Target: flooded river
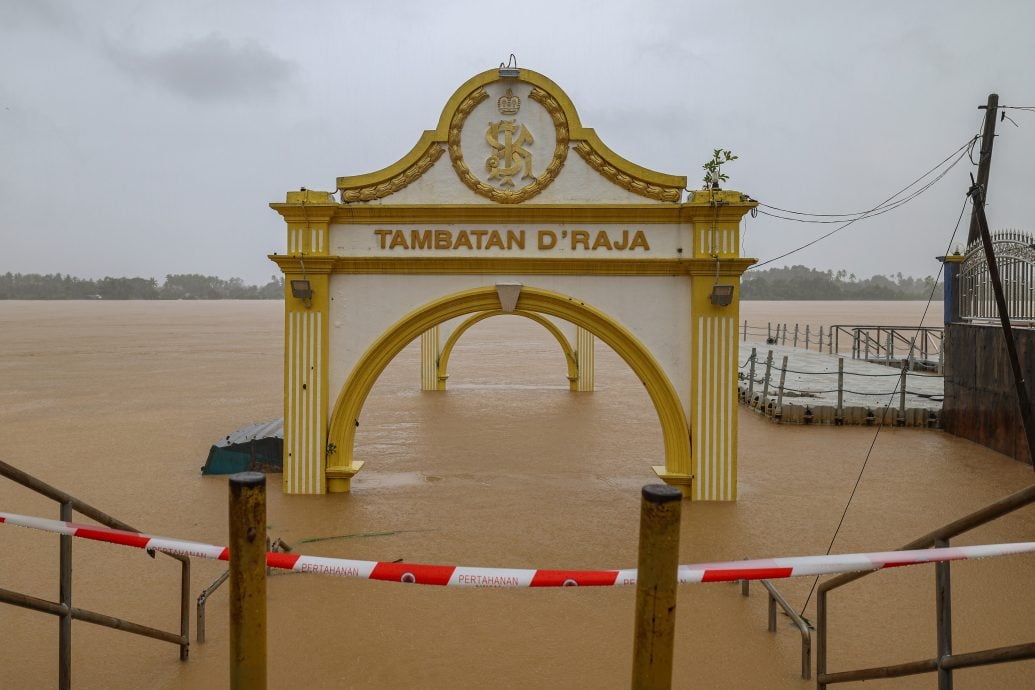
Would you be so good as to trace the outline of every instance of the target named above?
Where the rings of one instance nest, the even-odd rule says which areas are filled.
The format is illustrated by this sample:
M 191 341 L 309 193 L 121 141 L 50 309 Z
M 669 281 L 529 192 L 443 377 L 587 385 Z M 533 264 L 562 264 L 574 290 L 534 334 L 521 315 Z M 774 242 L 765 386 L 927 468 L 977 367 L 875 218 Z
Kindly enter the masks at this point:
M 467 333 L 452 353 L 448 392 L 420 392 L 419 345 L 409 346 L 381 377 L 361 415 L 356 457 L 367 462 L 348 495 L 284 496 L 276 475 L 269 478 L 269 532 L 307 554 L 361 559 L 522 568 L 635 568 L 639 487 L 655 480 L 650 466 L 663 463 L 660 427 L 646 392 L 623 362 L 598 342 L 595 393 L 569 393 L 563 356 L 550 334 L 526 319 L 501 317 L 480 323 Z M 6 460 L 148 533 L 215 543 L 227 541 L 226 479 L 198 473 L 212 442 L 235 429 L 282 415 L 282 304 L 273 302 L 0 302 L 0 454 Z M 272 688 L 627 688 L 631 669 L 633 588 L 503 590 L 418 587 L 308 575 L 277 575 L 269 580 L 269 675 Z M 873 446 L 858 490 L 833 545 L 833 552 L 889 549 L 1032 482 L 1032 468 L 940 431 L 886 428 L 875 441 L 873 428 L 785 428 L 741 412 L 738 503 L 684 503 L 680 563 L 825 553 L 869 449 Z M 810 688 L 799 675 L 800 637 L 783 616 L 774 635 L 766 631 L 766 601 L 758 586 L 744 599 L 737 586 L 722 583 L 680 587 L 674 686 L 702 688 Z M 935 653 L 933 567 L 919 566 L 878 573 L 833 594 L 830 670 L 918 660 Z M 227 686 L 228 610 L 225 587 L 209 599 L 206 643 L 192 644 L 189 662 L 180 662 L 175 646 L 81 623 L 74 623 L 73 685 L 77 688 L 219 688 Z M 1035 640 L 1035 560 L 1021 556 L 953 564 L 954 649 L 962 652 Z M 173 631 L 178 624 L 178 563 L 120 547 L 76 541 L 74 604 Z M 56 684 L 56 618 L 0 605 L 0 686 L 48 689 Z M 754 324 L 917 323 L 923 303 L 747 302 L 740 317 Z M 0 587 L 56 599 L 57 537 L 0 525 Z M 956 688 L 1021 688 L 1035 684 L 1035 661 L 957 672 Z M 1035 540 L 1035 510 L 1027 509 L 962 537 L 959 544 Z M 57 518 L 57 506 L 0 479 L 0 510 Z M 225 569 L 219 562 L 193 561 L 192 599 Z M 812 581 L 802 578 L 775 583 L 793 605 L 804 605 Z M 933 675 L 871 684 L 899 688 L 934 688 Z M 940 303 L 927 323 L 940 321 Z

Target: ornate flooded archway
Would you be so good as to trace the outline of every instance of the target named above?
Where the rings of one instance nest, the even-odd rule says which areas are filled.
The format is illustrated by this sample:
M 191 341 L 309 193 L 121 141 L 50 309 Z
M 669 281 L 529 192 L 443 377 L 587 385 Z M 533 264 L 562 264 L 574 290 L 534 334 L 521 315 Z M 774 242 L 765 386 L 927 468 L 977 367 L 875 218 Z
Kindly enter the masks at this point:
M 445 342 L 437 359 L 435 368 L 436 374 L 436 386 L 438 390 L 446 390 L 446 382 L 448 378 L 448 363 L 454 347 L 464 333 L 478 323 L 489 318 L 509 314 L 526 318 L 544 327 L 554 338 L 560 346 L 566 361 L 569 389 L 573 391 L 577 390 L 578 372 L 578 363 L 575 351 L 562 331 L 550 320 L 534 312 L 516 310 L 508 312 L 501 309 L 497 309 L 476 314 L 466 319 L 456 328 Z
M 736 499 L 738 317 L 740 275 L 754 260 L 740 256 L 740 221 L 756 202 L 738 192 L 714 188 L 686 192 L 686 177 L 657 172 L 632 163 L 609 149 L 592 128 L 584 127 L 569 97 L 548 78 L 529 69 L 489 70 L 471 78 L 449 98 L 435 129 L 425 131 L 411 151 L 396 163 L 373 173 L 338 178 L 336 191 L 288 191 L 286 202 L 270 204 L 287 221 L 287 253 L 270 256 L 285 274 L 285 493 L 345 492 L 359 465 L 351 460 L 355 422 L 370 387 L 400 347 L 420 336 L 422 348 L 422 389 L 438 390 L 441 334 L 447 346 L 462 317 L 500 310 L 528 312 L 563 330 L 573 324 L 579 391 L 591 391 L 593 337 L 602 337 L 644 380 L 662 422 L 666 456 L 661 478 L 701 501 Z M 517 303 L 504 305 L 493 285 L 522 285 Z M 703 160 L 713 148 L 710 143 L 701 145 Z M 571 351 L 565 351 L 571 377 Z
M 355 433 L 361 409 L 372 387 L 384 369 L 404 347 L 429 329 L 451 319 L 473 313 L 492 311 L 501 304 L 497 286 L 490 286 L 453 294 L 426 305 L 407 315 L 386 331 L 360 358 L 340 393 L 331 415 L 328 437 L 335 450 L 328 457 L 325 475 L 329 491 L 348 491 L 351 478 L 363 465 L 353 460 Z M 516 310 L 557 317 L 577 324 L 605 342 L 625 361 L 641 380 L 657 411 L 662 430 L 665 452 L 665 466 L 655 468 L 659 475 L 689 492 L 691 470 L 690 434 L 678 395 L 661 367 L 643 344 L 623 326 L 602 312 L 569 296 L 540 289 L 522 287 L 516 303 Z

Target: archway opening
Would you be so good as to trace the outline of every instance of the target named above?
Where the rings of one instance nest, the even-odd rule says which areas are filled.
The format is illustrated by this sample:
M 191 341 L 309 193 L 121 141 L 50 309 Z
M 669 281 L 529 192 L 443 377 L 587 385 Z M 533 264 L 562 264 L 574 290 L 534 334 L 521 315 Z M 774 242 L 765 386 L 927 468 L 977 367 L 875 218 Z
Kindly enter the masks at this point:
M 567 389 L 575 391 L 578 378 L 578 365 L 575 351 L 567 337 L 556 324 L 543 316 L 534 312 L 520 311 L 506 312 L 502 310 L 493 310 L 475 314 L 465 319 L 454 329 L 445 342 L 438 360 L 437 369 L 438 390 L 446 390 L 446 384 L 449 377 L 449 368 L 453 353 L 461 339 L 470 329 L 481 324 L 490 325 L 483 323 L 490 319 L 494 322 L 500 321 L 492 317 L 510 315 L 522 317 L 543 328 L 556 342 L 560 347 L 566 369 Z M 508 356 L 503 366 L 511 358 Z
M 328 445 L 334 451 L 328 453 L 325 474 L 328 490 L 334 492 L 349 491 L 351 479 L 361 466 L 353 461 L 356 427 L 360 413 L 372 387 L 384 369 L 404 347 L 430 328 L 456 317 L 501 309 L 500 300 L 495 285 L 452 294 L 423 306 L 401 319 L 372 344 L 354 367 L 339 395 L 330 419 Z M 636 374 L 646 389 L 656 410 L 662 431 L 665 451 L 665 464 L 654 469 L 664 480 L 679 487 L 688 496 L 692 479 L 690 436 L 685 414 L 674 387 L 654 357 L 634 335 L 606 314 L 569 296 L 536 288 L 522 287 L 516 306 L 517 310 L 560 318 L 583 328 L 611 347 Z

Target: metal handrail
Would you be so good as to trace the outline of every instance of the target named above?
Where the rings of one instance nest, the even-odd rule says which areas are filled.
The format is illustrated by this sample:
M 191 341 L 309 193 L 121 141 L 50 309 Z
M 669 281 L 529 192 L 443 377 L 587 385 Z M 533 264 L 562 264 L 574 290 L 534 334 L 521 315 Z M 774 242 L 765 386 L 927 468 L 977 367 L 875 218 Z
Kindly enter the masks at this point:
M 72 578 L 71 557 L 72 535 L 61 535 L 59 567 L 60 575 L 59 596 L 60 602 L 53 602 L 5 589 L 0 589 L 0 602 L 54 615 L 59 616 L 59 687 L 63 690 L 71 687 L 71 620 L 78 620 L 172 643 L 180 647 L 180 660 L 187 660 L 189 652 L 189 620 L 190 558 L 179 554 L 164 554 L 181 562 L 180 630 L 179 635 L 103 614 L 71 606 Z M 71 521 L 74 511 L 110 528 L 139 533 L 137 529 L 109 515 L 89 504 L 5 462 L 0 461 L 0 475 L 60 504 L 60 520 Z
M 830 591 L 871 574 L 876 571 L 843 574 L 821 583 L 817 589 L 817 645 L 817 689 L 822 690 L 829 684 L 892 677 L 937 671 L 939 675 L 939 689 L 951 688 L 951 673 L 954 669 L 1035 658 L 1035 642 L 953 655 L 951 651 L 951 603 L 949 579 L 949 562 L 936 564 L 938 654 L 936 658 L 893 665 L 833 673 L 827 673 L 827 596 Z M 1035 483 L 1025 488 L 926 534 L 899 548 L 903 550 L 948 546 L 950 539 L 997 519 L 1035 502 Z
M 801 674 L 802 680 L 809 680 L 811 676 L 811 655 L 812 643 L 811 630 L 808 624 L 789 604 L 769 580 L 758 580 L 768 592 L 768 632 L 776 632 L 776 609 L 777 603 L 798 629 L 802 638 Z M 749 580 L 741 580 L 741 596 L 749 596 Z
M 196 631 L 196 639 L 200 644 L 206 641 L 206 604 L 208 599 L 229 578 L 230 570 L 228 569 L 221 574 L 207 587 L 199 594 L 196 604 L 196 616 L 197 620 Z M 287 553 L 293 549 L 280 538 L 274 539 L 267 535 L 266 540 L 266 551 Z M 267 565 L 266 570 L 267 577 L 280 574 L 291 574 L 292 571 L 275 570 Z
M 229 577 L 230 571 L 226 570 L 211 584 L 199 594 L 196 605 L 197 610 L 196 614 L 197 622 L 196 638 L 199 643 L 205 642 L 206 634 L 206 617 L 205 613 L 207 600 Z

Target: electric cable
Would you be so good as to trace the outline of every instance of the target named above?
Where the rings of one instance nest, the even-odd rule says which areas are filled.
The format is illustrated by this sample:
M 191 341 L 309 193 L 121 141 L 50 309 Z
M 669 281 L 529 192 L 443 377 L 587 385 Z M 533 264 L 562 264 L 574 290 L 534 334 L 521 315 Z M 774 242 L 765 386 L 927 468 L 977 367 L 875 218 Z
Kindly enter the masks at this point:
M 794 215 L 824 218 L 851 218 L 857 216 L 866 216 L 885 207 L 894 199 L 939 169 L 943 165 L 955 156 L 966 149 L 971 149 L 980 137 L 976 135 L 948 155 L 932 168 L 894 195 L 877 206 L 866 211 L 847 213 L 828 213 L 824 214 L 796 211 L 767 204 L 759 201 L 758 206 Z M 826 221 L 830 223 L 839 221 Z
M 881 418 L 865 457 L 847 502 L 827 548 L 826 554 L 830 553 L 835 542 L 860 483 L 876 442 L 884 425 L 884 419 L 898 391 L 898 381 L 884 410 L 881 414 Z M 947 255 L 954 241 L 967 208 L 967 204 L 971 199 L 969 194 L 965 199 L 958 219 L 945 251 Z M 944 270 L 944 264 L 932 288 L 920 322 L 922 324 L 927 315 L 935 293 Z M 818 575 L 814 580 L 806 599 L 801 608 L 799 615 L 803 616 L 818 583 Z M 916 342 L 914 337 L 911 349 Z
M 761 267 L 791 255 L 811 246 L 837 233 L 858 221 L 871 216 L 861 216 L 848 221 L 831 231 L 814 239 L 809 242 L 794 249 L 772 258 L 758 263 L 747 270 L 756 270 Z M 939 180 L 963 158 L 962 154 L 957 160 L 938 177 L 925 187 L 913 194 L 909 199 L 913 198 L 927 189 Z M 893 196 L 897 196 L 902 193 L 900 191 Z M 878 213 L 871 215 L 880 215 Z

